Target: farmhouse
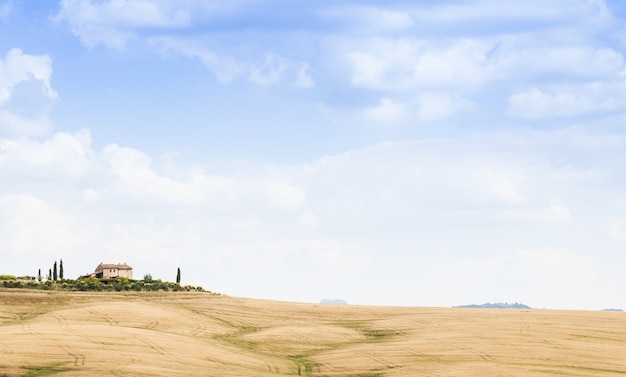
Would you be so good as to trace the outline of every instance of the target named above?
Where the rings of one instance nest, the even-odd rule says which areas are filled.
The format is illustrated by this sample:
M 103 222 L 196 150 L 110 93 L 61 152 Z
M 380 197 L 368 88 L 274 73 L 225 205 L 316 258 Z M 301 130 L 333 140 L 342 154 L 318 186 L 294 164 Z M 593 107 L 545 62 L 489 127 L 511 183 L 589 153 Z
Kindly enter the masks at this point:
M 97 278 L 104 279 L 119 277 L 124 277 L 132 280 L 132 267 L 131 267 L 125 263 L 123 264 L 106 264 L 100 263 L 96 268 L 94 273 L 91 275 Z

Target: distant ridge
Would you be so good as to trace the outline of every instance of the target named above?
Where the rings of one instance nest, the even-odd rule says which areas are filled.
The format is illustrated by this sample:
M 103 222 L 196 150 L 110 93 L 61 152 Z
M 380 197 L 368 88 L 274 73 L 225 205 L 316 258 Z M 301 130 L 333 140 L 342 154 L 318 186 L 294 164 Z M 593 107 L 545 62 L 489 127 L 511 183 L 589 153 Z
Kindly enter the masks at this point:
M 474 304 L 458 306 L 455 306 L 455 308 L 483 308 L 504 309 L 533 309 L 526 305 L 519 303 L 486 303 L 484 304 Z
M 348 304 L 346 300 L 340 299 L 336 299 L 326 298 L 328 299 L 324 299 L 319 303 L 323 304 L 340 305 L 346 305 Z
M 607 308 L 609 309 L 603 309 L 602 311 L 621 312 L 625 311 L 623 309 L 613 308 Z

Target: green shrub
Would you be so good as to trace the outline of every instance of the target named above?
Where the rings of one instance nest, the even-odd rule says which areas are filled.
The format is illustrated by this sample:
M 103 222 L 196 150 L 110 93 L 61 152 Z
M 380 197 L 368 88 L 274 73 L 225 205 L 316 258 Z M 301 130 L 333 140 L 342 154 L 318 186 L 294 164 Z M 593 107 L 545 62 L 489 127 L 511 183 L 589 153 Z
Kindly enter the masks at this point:
M 0 281 L 15 280 L 16 280 L 16 277 L 12 275 L 0 275 Z
M 6 280 L 2 282 L 4 287 L 9 288 L 23 288 L 24 286 L 22 282 L 21 281 L 13 280 Z
M 75 285 L 78 290 L 83 291 L 87 291 L 89 287 L 87 282 L 86 279 L 81 279 Z
M 117 277 L 115 280 L 116 283 L 121 285 L 125 285 L 129 284 L 129 279 L 124 277 Z

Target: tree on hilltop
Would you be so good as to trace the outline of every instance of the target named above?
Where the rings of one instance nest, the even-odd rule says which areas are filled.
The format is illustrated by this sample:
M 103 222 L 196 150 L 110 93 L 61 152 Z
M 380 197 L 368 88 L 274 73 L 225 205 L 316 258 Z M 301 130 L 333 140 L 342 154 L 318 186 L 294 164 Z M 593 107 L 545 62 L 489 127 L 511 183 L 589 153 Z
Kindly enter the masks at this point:
M 53 267 L 52 280 L 57 281 L 58 276 L 57 269 L 57 263 L 55 260 Z
M 180 284 L 181 277 L 181 273 L 180 268 L 177 268 L 177 272 L 176 281 L 177 284 Z
M 59 271 L 59 276 L 60 280 L 62 280 L 64 279 L 64 275 L 63 262 L 61 258 L 60 262 Z

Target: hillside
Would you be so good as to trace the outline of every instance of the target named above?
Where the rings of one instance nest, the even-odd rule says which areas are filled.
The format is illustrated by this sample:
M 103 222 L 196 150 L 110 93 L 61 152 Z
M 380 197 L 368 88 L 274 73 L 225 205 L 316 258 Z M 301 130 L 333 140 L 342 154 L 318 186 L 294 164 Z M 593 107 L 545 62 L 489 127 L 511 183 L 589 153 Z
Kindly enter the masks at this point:
M 519 303 L 486 303 L 484 304 L 472 304 L 466 305 L 456 306 L 456 308 L 469 308 L 502 309 L 533 309 L 526 305 Z
M 115 376 L 298 376 L 413 376 L 422 375 L 445 376 L 614 376 L 626 374 L 626 314 L 613 312 L 526 310 L 513 309 L 504 311 L 483 309 L 366 307 L 339 305 L 300 304 L 236 298 L 192 292 L 127 292 L 63 292 L 20 290 L 0 290 L 0 376 Z

